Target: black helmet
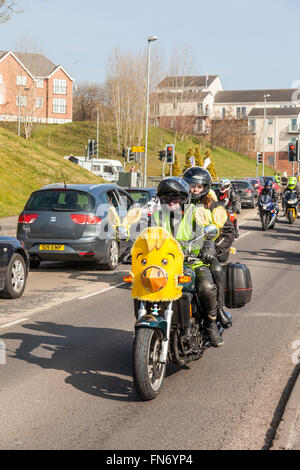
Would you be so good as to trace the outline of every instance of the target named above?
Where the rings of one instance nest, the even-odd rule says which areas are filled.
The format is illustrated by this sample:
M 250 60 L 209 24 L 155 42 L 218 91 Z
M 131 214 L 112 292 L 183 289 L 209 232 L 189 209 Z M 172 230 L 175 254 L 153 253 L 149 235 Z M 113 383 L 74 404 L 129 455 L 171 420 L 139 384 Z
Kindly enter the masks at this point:
M 270 178 L 266 178 L 264 187 L 267 189 L 271 189 L 273 186 L 273 180 Z
M 182 176 L 185 181 L 189 184 L 189 186 L 197 184 L 203 186 L 203 191 L 198 194 L 192 194 L 192 200 L 198 200 L 207 195 L 210 189 L 212 181 L 211 175 L 210 175 L 209 171 L 201 167 L 196 166 L 188 169 L 184 172 Z
M 182 178 L 176 177 L 168 177 L 159 183 L 157 190 L 157 195 L 160 199 L 162 204 L 167 204 L 173 200 L 177 198 L 180 200 L 180 204 L 184 204 L 189 202 L 190 198 L 190 190 L 189 186 Z

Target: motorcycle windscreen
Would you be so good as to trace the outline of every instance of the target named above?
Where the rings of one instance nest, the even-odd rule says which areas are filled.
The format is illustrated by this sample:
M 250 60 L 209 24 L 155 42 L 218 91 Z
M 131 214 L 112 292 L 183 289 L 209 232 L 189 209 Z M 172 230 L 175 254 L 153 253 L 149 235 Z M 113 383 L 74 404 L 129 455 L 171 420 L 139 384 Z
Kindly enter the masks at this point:
M 182 295 L 182 286 L 179 285 L 178 279 L 183 273 L 183 264 L 184 258 L 182 250 L 178 242 L 173 238 L 171 234 L 161 227 L 152 227 L 144 230 L 134 243 L 131 251 L 132 257 L 132 275 L 133 279 L 132 290 L 132 297 L 139 300 L 153 302 L 178 300 Z

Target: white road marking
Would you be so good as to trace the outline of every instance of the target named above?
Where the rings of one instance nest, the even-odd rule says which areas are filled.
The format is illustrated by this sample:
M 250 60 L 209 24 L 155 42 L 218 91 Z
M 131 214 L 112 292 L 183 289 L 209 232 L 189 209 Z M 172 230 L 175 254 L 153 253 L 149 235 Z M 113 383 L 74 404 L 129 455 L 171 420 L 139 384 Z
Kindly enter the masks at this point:
M 12 322 L 6 323 L 8 324 L 0 325 L 0 327 L 1 329 L 9 327 L 23 322 L 28 320 L 28 318 L 23 318 Z
M 87 295 L 86 296 L 78 297 L 79 300 L 83 300 L 90 297 L 104 293 L 116 288 L 117 288 L 126 284 L 127 283 L 123 282 L 116 285 L 106 288 L 99 291 L 94 292 Z
M 248 232 L 247 232 L 244 234 L 239 236 L 239 238 L 235 240 L 235 242 L 247 235 L 251 233 L 249 230 Z

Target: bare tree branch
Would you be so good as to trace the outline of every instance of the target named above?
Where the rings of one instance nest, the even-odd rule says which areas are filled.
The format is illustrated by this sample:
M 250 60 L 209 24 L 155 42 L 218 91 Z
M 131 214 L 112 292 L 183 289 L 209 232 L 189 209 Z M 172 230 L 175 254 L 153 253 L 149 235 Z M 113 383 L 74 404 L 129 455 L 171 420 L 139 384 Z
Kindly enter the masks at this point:
M 9 21 L 13 14 L 20 13 L 24 10 L 20 9 L 17 5 L 17 2 L 14 0 L 0 0 L 0 23 L 4 23 L 8 21 Z

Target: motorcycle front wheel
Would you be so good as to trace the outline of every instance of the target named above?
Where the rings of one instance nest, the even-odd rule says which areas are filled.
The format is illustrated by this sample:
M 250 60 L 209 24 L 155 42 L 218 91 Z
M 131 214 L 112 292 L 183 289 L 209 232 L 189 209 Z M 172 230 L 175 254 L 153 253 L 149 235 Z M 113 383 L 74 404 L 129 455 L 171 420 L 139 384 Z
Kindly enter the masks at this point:
M 296 218 L 294 215 L 294 211 L 293 210 L 289 210 L 288 213 L 288 220 L 290 224 L 293 224 L 295 222 Z
M 269 222 L 269 214 L 266 214 L 266 213 L 262 215 L 262 229 L 263 231 L 267 231 L 268 230 Z
M 163 334 L 161 330 L 148 328 L 139 328 L 136 330 L 133 348 L 133 379 L 136 390 L 141 399 L 145 401 L 154 399 L 159 393 L 162 387 L 166 371 L 166 365 L 159 362 L 161 351 L 163 338 Z

